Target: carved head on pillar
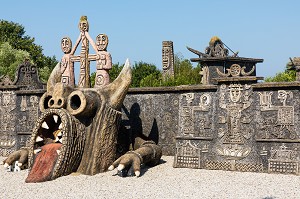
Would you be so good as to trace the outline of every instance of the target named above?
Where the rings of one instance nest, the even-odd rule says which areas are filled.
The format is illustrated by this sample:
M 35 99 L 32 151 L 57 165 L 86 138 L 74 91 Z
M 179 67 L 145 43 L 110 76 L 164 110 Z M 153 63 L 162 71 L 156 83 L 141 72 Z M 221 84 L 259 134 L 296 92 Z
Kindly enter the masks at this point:
M 173 42 L 171 41 L 163 41 L 162 54 L 162 61 L 163 69 L 165 70 L 169 69 L 172 65 L 173 61 Z
M 61 47 L 62 51 L 66 54 L 70 53 L 72 48 L 72 42 L 70 38 L 68 37 L 63 37 L 61 41 Z
M 109 42 L 108 37 L 106 34 L 99 34 L 96 38 L 96 42 L 97 50 L 100 51 L 106 51 L 107 47 Z
M 79 26 L 80 31 L 85 32 L 87 32 L 89 29 L 89 24 L 87 20 L 87 16 L 81 16 L 80 21 L 78 26 Z
M 35 125 L 32 135 L 29 153 L 29 164 L 30 172 L 25 182 L 41 182 L 55 179 L 61 176 L 69 174 L 76 171 L 83 174 L 92 175 L 105 171 L 112 163 L 115 159 L 117 138 L 118 124 L 121 114 L 120 109 L 128 89 L 131 82 L 131 68 L 128 60 L 127 60 L 119 76 L 111 83 L 100 88 L 75 88 L 61 84 L 61 74 L 60 63 L 55 67 L 51 74 L 47 84 L 47 92 L 41 97 L 39 105 L 42 113 Z

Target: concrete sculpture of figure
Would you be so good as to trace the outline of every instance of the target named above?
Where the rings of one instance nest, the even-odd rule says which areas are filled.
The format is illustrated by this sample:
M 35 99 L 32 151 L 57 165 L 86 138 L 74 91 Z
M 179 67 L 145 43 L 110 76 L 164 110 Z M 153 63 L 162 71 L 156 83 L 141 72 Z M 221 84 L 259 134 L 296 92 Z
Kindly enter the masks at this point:
M 74 62 L 71 61 L 71 58 L 74 53 L 76 49 L 77 48 L 73 48 L 72 50 L 72 42 L 70 38 L 68 37 L 64 37 L 61 41 L 61 46 L 62 50 L 64 53 L 64 55 L 61 60 L 61 67 L 62 77 L 61 81 L 64 85 L 68 85 L 72 87 L 76 86 L 75 85 L 74 70 Z
M 169 78 L 174 77 L 174 57 L 173 46 L 173 42 L 171 41 L 163 41 L 162 44 L 162 59 L 163 79 L 165 80 Z
M 62 83 L 62 66 L 59 62 L 52 72 L 47 83 L 47 91 L 43 95 L 40 100 L 39 106 L 42 113 L 38 119 L 33 130 L 30 144 L 27 148 L 23 148 L 11 154 L 4 162 L 5 167 L 16 164 L 20 167 L 28 162 L 30 171 L 25 181 L 29 183 L 49 181 L 68 174 L 75 172 L 88 175 L 92 175 L 117 168 L 119 175 L 123 176 L 129 173 L 138 176 L 140 175 L 140 167 L 141 163 L 153 166 L 159 163 L 162 153 L 161 148 L 153 141 L 135 137 L 133 150 L 121 154 L 117 158 L 117 143 L 125 140 L 118 140 L 118 128 L 122 113 L 120 111 L 128 89 L 130 85 L 132 76 L 129 61 L 127 60 L 120 74 L 113 82 L 98 88 L 87 88 L 81 87 L 75 88 Z M 89 40 L 88 32 L 83 32 L 87 37 Z
M 110 69 L 112 69 L 112 58 L 110 53 L 108 52 L 107 51 L 108 41 L 109 43 L 108 36 L 105 34 L 99 34 L 96 38 L 96 44 L 92 41 L 90 41 L 94 49 L 97 53 L 96 58 L 96 71 L 95 84 L 94 88 L 99 87 L 106 85 L 110 83 L 109 72 Z
M 228 53 L 228 49 L 224 48 L 224 45 L 220 38 L 216 36 L 215 36 L 213 37 L 212 37 L 209 43 L 209 46 L 206 48 L 205 53 L 206 54 L 209 56 L 214 57 L 227 57 L 229 52 Z

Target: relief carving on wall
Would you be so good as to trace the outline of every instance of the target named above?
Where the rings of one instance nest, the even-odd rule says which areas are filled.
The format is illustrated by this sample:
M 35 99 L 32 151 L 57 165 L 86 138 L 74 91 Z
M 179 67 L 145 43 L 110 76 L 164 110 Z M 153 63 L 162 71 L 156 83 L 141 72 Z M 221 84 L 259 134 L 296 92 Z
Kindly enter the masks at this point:
M 268 172 L 271 173 L 286 173 L 299 174 L 299 153 L 297 150 L 297 148 L 293 149 L 288 149 L 288 148 L 284 143 L 280 146 L 275 148 L 273 146 L 270 151 L 270 156 L 268 160 Z
M 211 123 L 211 119 L 208 113 L 206 113 L 210 111 L 212 102 L 212 98 L 209 93 L 205 93 L 196 98 L 194 93 L 188 93 L 184 94 L 181 94 L 180 99 L 182 106 L 180 106 L 179 117 L 180 136 L 196 137 L 206 139 L 211 139 L 212 135 Z
M 246 67 L 244 66 L 242 67 L 238 64 L 233 64 L 229 67 L 231 68 L 226 69 L 227 71 L 227 73 L 225 73 L 221 72 L 217 67 L 216 70 L 219 76 L 223 77 L 227 77 L 232 76 L 232 77 L 247 76 L 251 75 L 255 70 L 255 64 L 254 67 L 253 65 L 251 70 L 247 72 L 245 71 Z
M 224 111 L 220 111 L 218 117 L 219 128 L 218 129 L 218 140 L 215 148 L 216 154 L 228 161 L 219 161 L 207 160 L 205 166 L 209 169 L 215 169 L 232 170 L 245 171 L 262 170 L 262 164 L 254 162 L 255 163 L 242 163 L 236 162 L 248 157 L 252 150 L 252 144 L 250 140 L 254 133 L 251 126 L 251 122 L 253 118 L 251 114 L 249 113 L 252 102 L 251 95 L 252 97 L 252 87 L 246 84 L 244 85 L 237 83 L 234 84 L 226 85 L 224 84 L 220 86 L 219 107 Z
M 228 89 L 226 85 L 221 85 L 219 104 L 220 108 L 225 110 L 227 114 L 219 116 L 219 123 L 226 124 L 224 127 L 219 128 L 218 136 L 222 141 L 223 144 L 244 144 L 245 140 L 250 138 L 252 134 L 251 129 L 246 126 L 252 121 L 251 116 L 247 114 L 243 114 L 243 111 L 249 108 L 252 102 L 250 98 L 252 94 L 252 90 L 251 86 L 238 84 L 229 84 Z
M 0 155 L 7 155 L 11 153 L 13 151 L 16 144 L 16 140 L 14 135 L 12 134 L 14 133 L 16 129 L 15 122 L 16 115 L 14 111 L 16 107 L 16 96 L 14 92 L 10 91 L 0 91 L 0 150 Z
M 178 167 L 195 168 L 200 168 L 200 163 L 201 157 L 200 159 L 201 154 L 201 150 L 198 145 L 197 147 L 195 143 L 195 142 L 191 140 L 181 140 L 176 142 L 176 154 L 175 158 L 174 167 Z
M 263 92 L 259 92 L 259 104 L 260 110 L 258 114 L 258 128 L 259 130 L 256 136 L 256 140 L 271 140 L 282 139 L 295 140 L 300 138 L 296 134 L 294 125 L 295 121 L 294 106 L 290 105 L 287 101 L 288 99 L 293 100 L 293 93 L 290 91 L 278 90 L 277 95 L 277 103 L 280 103 L 282 105 L 274 105 L 272 101 L 273 92 L 269 92 L 265 91 Z
M 33 129 L 34 125 L 34 121 L 36 121 L 38 117 L 39 109 L 38 105 L 39 101 L 39 99 L 38 97 L 34 95 L 30 96 L 29 97 L 25 95 L 26 96 L 21 96 L 20 112 L 21 112 L 20 116 L 18 118 L 18 123 L 17 130 L 18 134 L 26 134 L 31 135 L 31 130 Z

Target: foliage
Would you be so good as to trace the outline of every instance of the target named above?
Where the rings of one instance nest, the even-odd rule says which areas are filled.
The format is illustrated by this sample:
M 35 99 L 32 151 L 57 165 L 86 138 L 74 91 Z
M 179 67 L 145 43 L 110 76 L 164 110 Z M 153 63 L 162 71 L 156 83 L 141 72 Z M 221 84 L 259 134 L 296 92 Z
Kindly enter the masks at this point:
M 174 77 L 170 77 L 163 80 L 161 73 L 157 74 L 151 74 L 147 76 L 141 80 L 140 86 L 145 87 L 167 86 L 171 86 L 188 85 L 200 84 L 201 80 L 201 75 L 200 77 L 199 73 L 201 69 L 200 65 L 198 65 L 194 68 L 191 63 L 188 59 L 184 59 L 180 54 L 176 54 L 174 57 Z
M 148 76 L 151 75 L 151 77 L 155 78 L 159 77 L 160 73 L 160 72 L 156 67 L 155 65 L 146 63 L 141 61 L 140 62 L 136 63 L 138 62 L 135 63 L 132 69 L 132 80 L 131 87 L 140 87 L 144 85 L 141 85 L 141 81 Z
M 15 74 L 16 70 L 19 64 L 23 62 L 26 59 L 24 58 L 29 58 L 29 53 L 25 51 L 21 50 L 14 49 L 8 42 L 4 42 L 0 44 L 0 75 L 8 75 L 13 81 Z
M 288 82 L 295 81 L 296 79 L 296 71 L 294 70 L 289 70 L 290 67 L 287 63 L 286 68 L 284 72 L 280 72 L 278 73 L 273 77 L 269 77 L 265 78 L 265 82 Z
M 111 82 L 112 81 L 114 81 L 118 76 L 122 70 L 124 65 L 125 64 L 121 65 L 118 63 L 117 64 L 113 64 L 112 68 L 109 72 Z
M 29 57 L 32 62 L 38 67 L 40 76 L 43 81 L 47 80 L 52 70 L 55 66 L 57 63 L 55 56 L 51 57 L 45 56 L 42 52 L 42 47 L 34 43 L 35 39 L 27 35 L 25 35 L 25 30 L 23 26 L 17 23 L 11 22 L 4 20 L 0 20 L 0 44 L 7 42 L 10 44 L 13 49 L 21 50 L 29 53 Z M 20 64 L 25 60 L 18 60 L 18 64 Z

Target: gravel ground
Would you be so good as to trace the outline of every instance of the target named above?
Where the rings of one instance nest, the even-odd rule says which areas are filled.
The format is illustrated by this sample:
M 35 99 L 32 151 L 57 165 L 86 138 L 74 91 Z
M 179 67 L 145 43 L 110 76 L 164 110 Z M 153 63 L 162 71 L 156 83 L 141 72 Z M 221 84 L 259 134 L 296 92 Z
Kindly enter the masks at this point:
M 28 169 L 18 172 L 7 172 L 1 165 L 0 172 L 0 199 L 18 198 L 23 199 L 29 198 L 31 199 L 38 198 L 42 199 L 47 198 L 77 199 L 92 198 L 132 198 L 136 199 L 147 198 L 212 198 L 253 199 L 287 199 L 300 198 L 300 176 L 290 175 L 258 173 L 242 172 L 236 172 L 212 170 L 177 168 L 172 167 L 174 157 L 170 156 L 163 156 L 160 165 L 152 168 L 145 167 L 141 173 L 142 177 L 130 177 L 122 178 L 115 175 L 117 171 L 112 171 L 91 176 L 72 174 L 68 176 L 61 177 L 53 181 L 38 183 L 25 183 L 25 179 L 28 173 Z

